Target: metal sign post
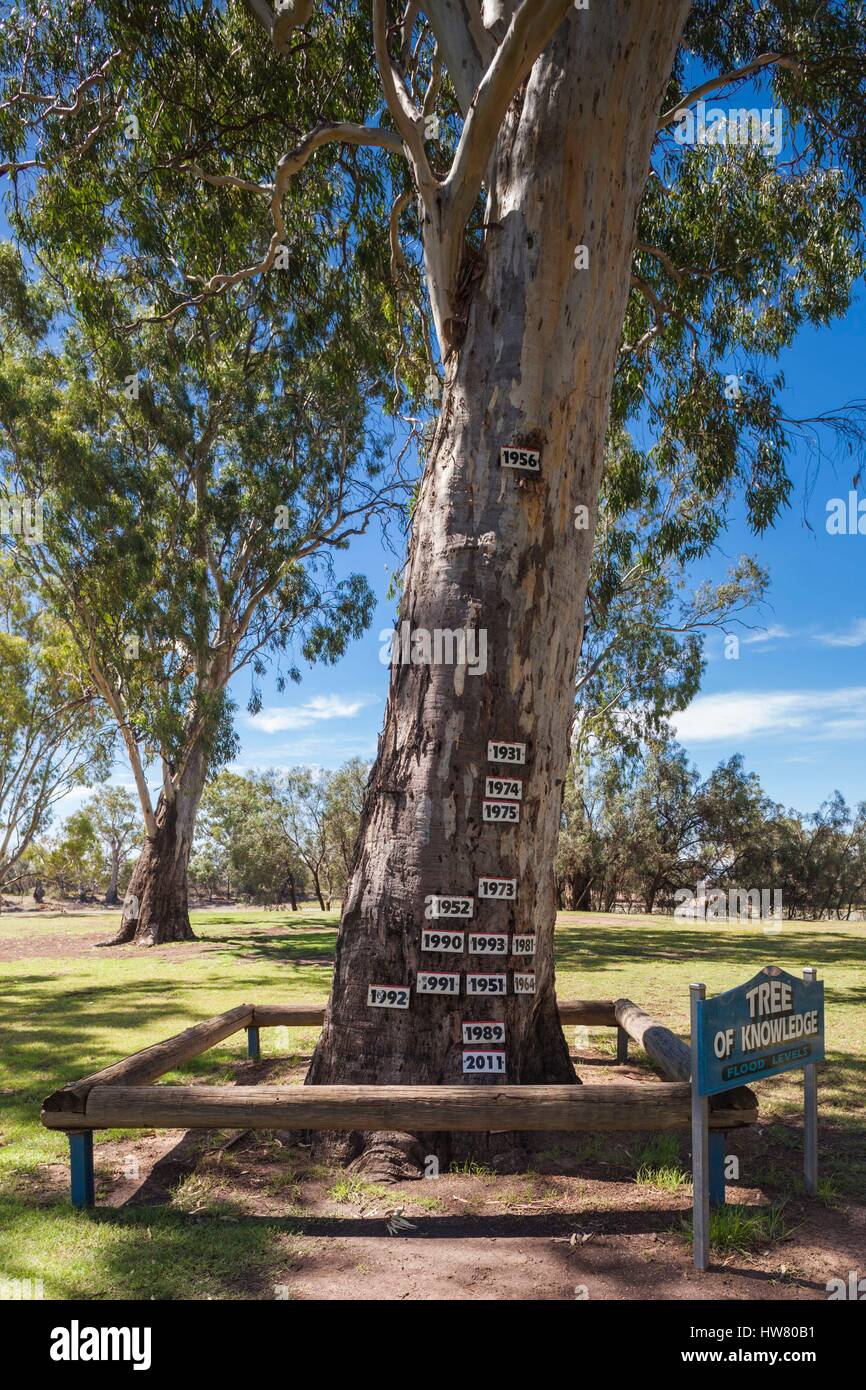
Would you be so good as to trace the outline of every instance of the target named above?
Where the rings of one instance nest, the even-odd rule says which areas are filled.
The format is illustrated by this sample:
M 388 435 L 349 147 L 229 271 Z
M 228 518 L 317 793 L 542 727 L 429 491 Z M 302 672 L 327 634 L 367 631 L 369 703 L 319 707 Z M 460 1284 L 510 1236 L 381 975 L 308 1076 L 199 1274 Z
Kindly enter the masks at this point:
M 709 1228 L 710 1212 L 709 1189 L 709 1142 L 708 1125 L 709 1101 L 707 1095 L 701 1095 L 698 1083 L 699 1041 L 699 1002 L 706 999 L 706 986 L 702 983 L 692 983 L 690 987 L 691 1089 L 691 1113 L 693 1192 L 693 1256 L 695 1268 L 705 1271 L 709 1265 Z

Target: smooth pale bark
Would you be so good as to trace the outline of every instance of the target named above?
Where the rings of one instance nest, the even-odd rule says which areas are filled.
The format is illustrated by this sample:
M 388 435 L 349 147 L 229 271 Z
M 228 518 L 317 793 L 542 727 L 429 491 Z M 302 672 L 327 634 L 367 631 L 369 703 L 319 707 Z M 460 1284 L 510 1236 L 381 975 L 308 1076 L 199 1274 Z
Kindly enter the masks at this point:
M 574 688 L 613 374 L 627 298 L 636 219 L 666 83 L 689 6 L 686 0 L 610 0 L 564 22 L 508 112 L 490 171 L 485 257 L 476 267 L 464 266 L 467 285 L 465 338 L 449 362 L 442 413 L 418 497 L 400 619 L 417 628 L 487 631 L 487 674 L 449 665 L 396 665 L 392 669 L 385 723 L 362 817 L 355 868 L 346 891 L 331 999 L 307 1081 L 313 1084 L 462 1082 L 461 1019 L 505 1018 L 508 1084 L 576 1081 L 557 1015 L 554 986 L 555 855 L 574 708 Z M 517 907 L 477 902 L 473 927 L 537 932 L 535 997 L 508 997 L 492 1006 L 414 994 L 407 1012 L 367 1007 L 368 984 L 412 984 L 419 969 L 502 971 L 513 966 L 487 957 L 431 956 L 420 953 L 426 894 L 476 895 L 481 874 L 517 878 Z M 520 825 L 504 830 L 481 822 L 487 740 L 524 741 L 528 747 Z M 541 478 L 525 478 L 498 467 L 499 450 L 508 444 L 542 449 Z M 588 505 L 592 527 L 575 530 L 576 505 Z M 589 270 L 575 270 L 575 247 L 589 246 Z
M 120 930 L 115 937 L 98 944 L 108 946 L 133 942 L 138 945 L 151 946 L 173 941 L 195 940 L 188 913 L 188 866 L 197 815 L 206 777 L 207 759 L 200 744 L 190 755 L 178 787 L 170 798 L 162 793 L 157 804 L 155 834 L 147 837 L 126 891 Z

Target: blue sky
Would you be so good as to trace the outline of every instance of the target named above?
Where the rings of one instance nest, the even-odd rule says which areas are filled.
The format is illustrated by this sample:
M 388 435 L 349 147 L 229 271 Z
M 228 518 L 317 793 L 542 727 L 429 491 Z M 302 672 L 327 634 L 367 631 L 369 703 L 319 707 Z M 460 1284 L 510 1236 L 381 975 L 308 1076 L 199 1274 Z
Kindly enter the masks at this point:
M 827 532 L 828 499 L 847 498 L 858 465 L 849 457 L 826 456 L 811 479 L 806 449 L 798 452 L 791 471 L 796 486 L 791 506 L 773 530 L 759 539 L 750 535 L 740 515 L 734 518 L 723 547 L 730 558 L 747 549 L 770 568 L 771 582 L 768 603 L 753 629 L 742 634 L 738 660 L 726 660 L 719 637 L 708 642 L 708 665 L 700 695 L 677 721 L 678 736 L 703 773 L 734 752 L 742 752 L 748 766 L 758 772 L 767 793 L 784 804 L 811 810 L 837 787 L 851 803 L 866 798 L 866 535 L 832 535 Z M 866 318 L 862 288 L 845 321 L 820 331 L 806 330 L 783 360 L 787 414 L 803 418 L 864 396 L 864 353 Z M 860 483 L 859 495 L 866 498 L 866 485 Z

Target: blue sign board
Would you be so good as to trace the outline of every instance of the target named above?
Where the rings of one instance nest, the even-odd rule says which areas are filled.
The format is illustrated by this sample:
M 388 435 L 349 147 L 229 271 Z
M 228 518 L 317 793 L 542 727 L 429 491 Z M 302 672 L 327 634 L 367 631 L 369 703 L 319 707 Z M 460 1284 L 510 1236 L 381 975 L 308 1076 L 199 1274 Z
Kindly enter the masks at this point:
M 824 982 L 797 978 L 775 966 L 767 966 L 748 982 L 715 997 L 698 1001 L 697 1078 L 699 1096 L 711 1095 L 796 1068 L 805 1067 L 824 1060 Z

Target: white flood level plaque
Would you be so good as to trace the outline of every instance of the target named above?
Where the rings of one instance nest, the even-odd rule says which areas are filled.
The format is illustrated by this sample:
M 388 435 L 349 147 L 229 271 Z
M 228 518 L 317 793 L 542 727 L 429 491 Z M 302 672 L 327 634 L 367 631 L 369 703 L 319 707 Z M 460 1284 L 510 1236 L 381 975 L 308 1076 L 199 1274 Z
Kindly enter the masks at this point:
M 481 877 L 478 884 L 478 899 L 505 900 L 516 901 L 517 893 L 517 880 L 513 878 L 503 878 Z
M 476 996 L 481 995 L 507 995 L 507 974 L 501 974 L 467 974 L 466 978 L 468 995 Z
M 485 1049 L 483 1050 L 463 1051 L 463 1074 L 476 1074 L 481 1073 L 494 1074 L 504 1074 L 506 1070 L 504 1050 Z
M 515 995 L 531 995 L 535 994 L 536 988 L 536 978 L 534 972 L 528 973 L 521 973 L 515 972 L 513 978 Z
M 497 1043 L 501 1044 L 505 1042 L 505 1022 L 489 1021 L 467 1021 L 462 1023 L 462 1042 L 466 1044 Z
M 367 1004 L 372 1007 L 408 1009 L 411 990 L 408 987 L 370 984 L 368 988 Z
M 505 446 L 500 449 L 500 466 L 510 468 L 523 472 L 536 474 L 540 473 L 540 451 L 533 449 L 516 446 Z
M 520 804 L 514 801 L 482 800 L 482 820 L 487 823 L 510 824 L 519 822 L 520 816 Z
M 485 778 L 485 797 L 514 800 L 518 801 L 522 800 L 523 788 L 523 781 L 517 778 L 499 777 L 494 776 Z
M 474 899 L 470 897 L 445 896 L 433 895 L 430 901 L 430 917 L 435 918 L 472 918 L 474 914 Z
M 420 994 L 459 995 L 460 991 L 460 973 L 419 972 L 417 977 L 416 992 Z
M 466 934 L 463 930 L 433 929 L 423 929 L 422 934 L 422 940 L 421 947 L 422 951 L 460 953 L 464 953 L 466 946 Z
M 519 765 L 526 764 L 526 743 L 521 743 L 496 740 L 488 741 L 487 750 L 487 760 L 496 763 L 509 763 Z
M 469 935 L 469 955 L 508 955 L 508 937 L 506 933 L 498 934 L 478 933 Z
M 512 938 L 512 955 L 529 956 L 534 955 L 536 947 L 536 938 L 535 934 L 514 934 Z

